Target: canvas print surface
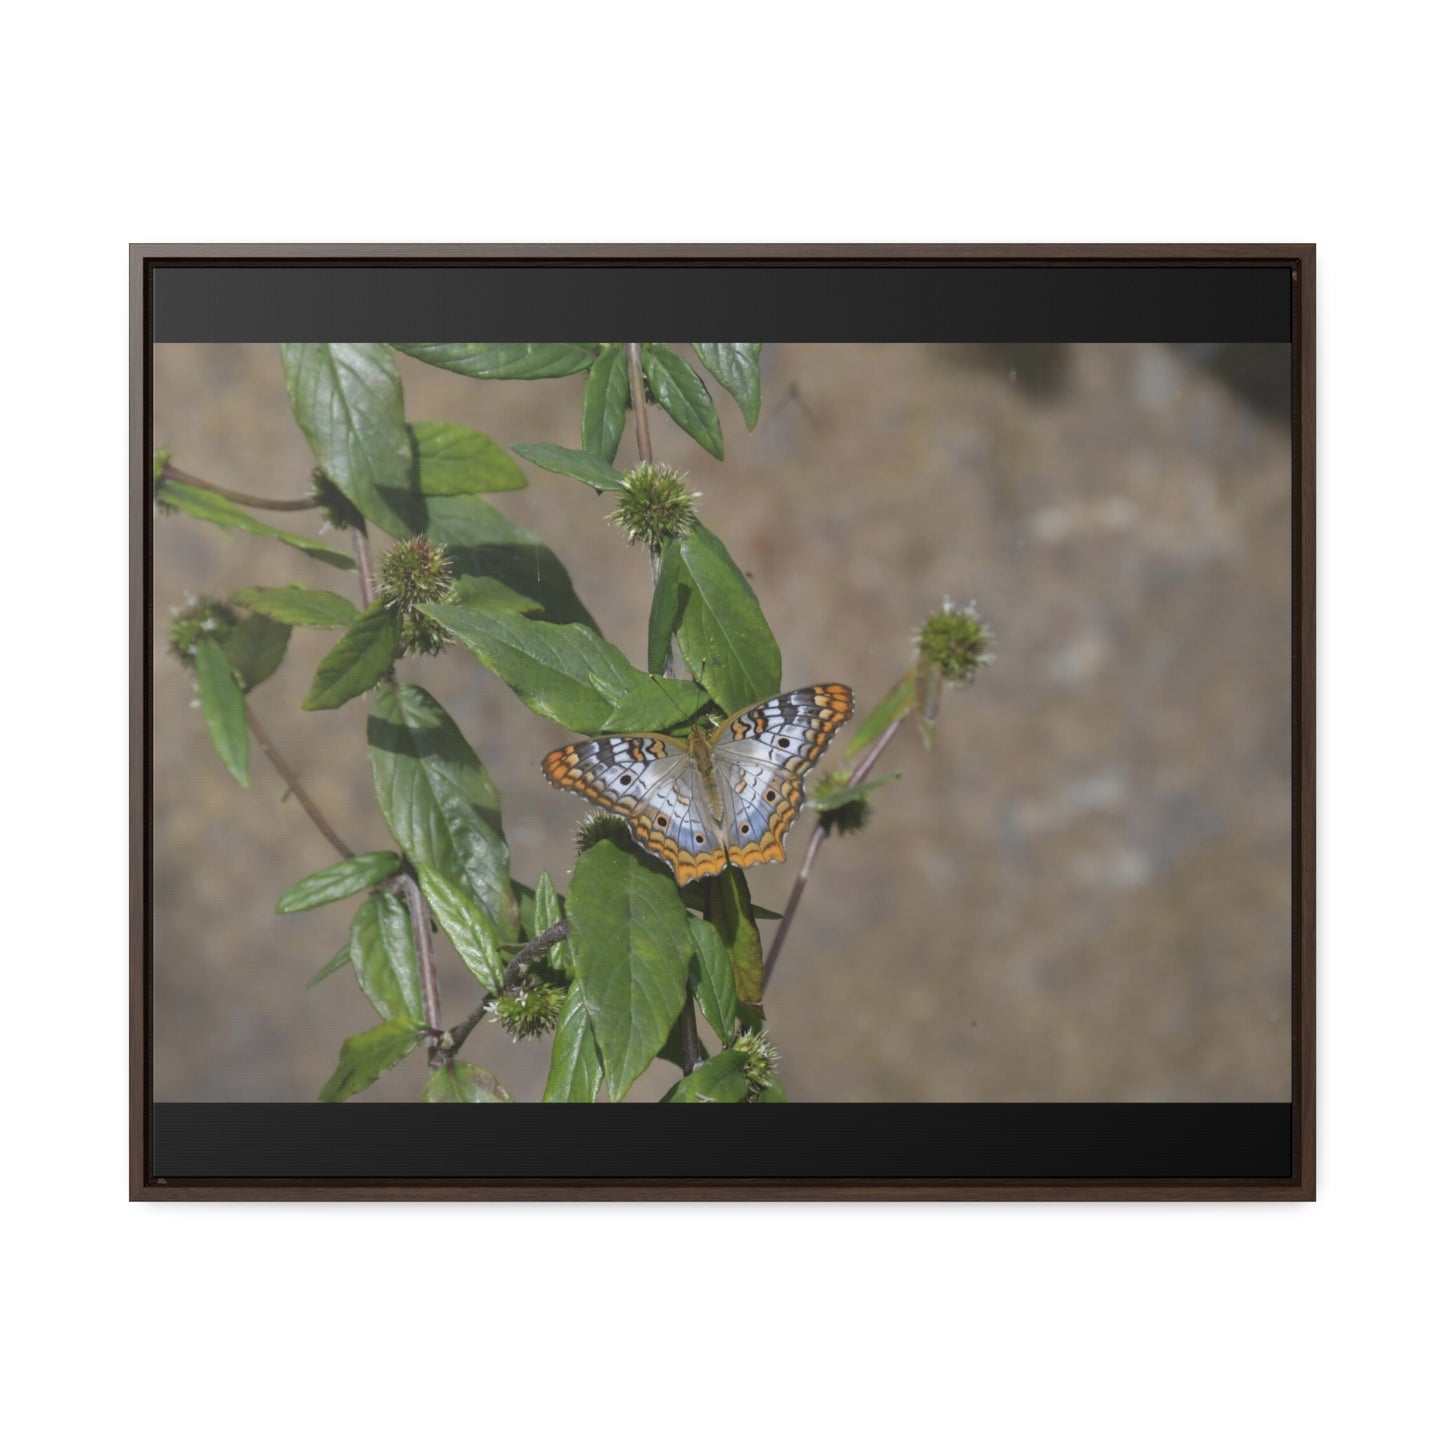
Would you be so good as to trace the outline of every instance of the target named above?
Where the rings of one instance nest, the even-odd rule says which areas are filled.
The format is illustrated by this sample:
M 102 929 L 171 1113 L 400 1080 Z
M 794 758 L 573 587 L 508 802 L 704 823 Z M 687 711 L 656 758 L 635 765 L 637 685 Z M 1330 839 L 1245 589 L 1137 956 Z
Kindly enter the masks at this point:
M 697 1021 L 697 1047 L 716 1065 L 715 1096 L 815 1102 L 1287 1101 L 1290 1096 L 1291 791 L 1290 354 L 1288 345 L 763 343 L 754 398 L 721 353 L 665 344 L 706 388 L 713 419 L 667 390 L 689 385 L 654 355 L 645 406 L 655 467 L 677 480 L 643 517 L 626 513 L 640 445 L 622 361 L 529 380 L 481 379 L 384 347 L 429 484 L 419 505 L 446 537 L 440 556 L 404 547 L 417 519 L 384 487 L 371 496 L 370 562 L 398 588 L 447 584 L 420 607 L 377 605 L 372 629 L 350 535 L 310 502 L 318 458 L 313 386 L 330 358 L 230 342 L 155 346 L 153 419 L 161 479 L 154 533 L 154 1099 L 163 1102 L 315 1101 L 345 1067 L 344 1045 L 432 1009 L 451 1030 L 494 991 L 504 997 L 469 1028 L 440 1086 L 425 1037 L 348 1095 L 355 1107 L 493 1087 L 524 1103 L 557 1091 L 560 1038 L 579 1049 L 567 1087 L 584 1091 L 597 1029 L 608 1032 L 590 1092 L 652 1102 L 677 1089 L 680 1001 Z M 448 758 L 473 754 L 488 782 L 469 804 L 495 822 L 506 869 L 431 852 L 401 800 L 402 742 L 426 734 Z M 489 990 L 487 981 L 578 897 L 583 918 L 610 918 L 601 848 L 617 855 L 615 928 L 657 953 L 589 995 L 567 948 L 606 950 L 605 928 L 560 943 L 527 989 Z M 542 624 L 599 638 L 566 703 L 522 677 L 503 646 L 551 646 Z M 343 847 L 357 870 L 355 891 L 293 912 L 298 882 L 341 863 Z M 415 897 L 426 899 L 436 998 L 406 968 Z M 740 877 L 761 916 L 751 966 L 726 913 Z M 839 796 L 872 743 L 899 718 L 859 797 Z M 653 560 L 647 526 L 678 523 L 689 540 Z M 558 467 L 589 442 L 602 484 Z M 245 693 L 228 735 L 214 698 L 231 686 Z M 763 989 L 759 971 L 783 923 L 788 929 Z M 938 660 L 952 644 L 968 654 L 950 680 Z M 594 385 L 593 367 L 617 364 L 615 386 Z M 365 488 L 365 456 L 346 482 Z

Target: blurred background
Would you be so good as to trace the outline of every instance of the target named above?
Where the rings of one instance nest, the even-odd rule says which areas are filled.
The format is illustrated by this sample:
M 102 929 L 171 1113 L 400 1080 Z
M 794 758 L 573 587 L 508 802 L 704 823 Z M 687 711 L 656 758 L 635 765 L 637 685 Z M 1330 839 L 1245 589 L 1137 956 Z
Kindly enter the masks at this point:
M 782 647 L 784 688 L 837 680 L 854 687 L 860 719 L 903 674 L 917 627 L 943 598 L 976 603 L 996 634 L 996 660 L 972 686 L 947 692 L 930 751 L 908 723 L 879 767 L 904 775 L 877 793 L 869 827 L 826 842 L 765 1001 L 785 1087 L 795 1101 L 1287 1101 L 1290 1091 L 1290 455 L 1288 346 L 870 344 L 765 346 L 762 418 L 752 435 L 715 382 L 727 459 L 718 463 L 654 409 L 655 456 L 688 471 L 704 518 L 748 574 Z M 275 898 L 336 856 L 253 747 L 252 788 L 240 790 L 213 752 L 187 673 L 164 650 L 171 609 L 190 595 L 295 582 L 354 594 L 355 580 L 283 546 L 174 515 L 155 519 L 154 1076 L 157 1101 L 310 1101 L 334 1068 L 341 1040 L 377 1022 L 348 969 L 306 991 L 303 984 L 345 941 L 356 901 L 280 918 Z M 305 493 L 313 459 L 291 415 L 275 346 L 158 345 L 154 370 L 155 439 L 183 470 L 235 491 L 289 498 Z M 582 801 L 548 788 L 537 762 L 571 734 L 528 710 L 460 649 L 398 668 L 450 710 L 501 790 L 514 876 L 531 883 L 545 867 L 565 892 Z M 339 832 L 358 852 L 391 845 L 372 795 L 361 698 L 334 712 L 301 713 L 300 702 L 335 634 L 296 628 L 284 667 L 250 697 L 267 730 Z M 531 486 L 490 500 L 556 550 L 605 635 L 643 666 L 650 586 L 647 559 L 607 523 L 607 498 L 524 464 Z M 461 422 L 497 439 L 577 445 L 584 375 L 543 382 L 475 382 L 398 357 L 410 419 Z M 464 1049 L 524 1100 L 539 1096 L 550 1043 L 515 1043 L 488 1025 Z M 806 813 L 789 836 L 789 862 L 749 871 L 754 900 L 781 911 L 813 825 Z M 442 940 L 439 951 L 445 1019 L 458 1022 L 476 1000 L 476 985 Z M 426 1070 L 418 1051 L 358 1101 L 417 1100 Z M 677 1073 L 657 1064 L 631 1097 L 656 1099 Z M 315 531 L 319 513 L 259 514 L 292 531 Z M 823 764 L 841 763 L 847 729 Z

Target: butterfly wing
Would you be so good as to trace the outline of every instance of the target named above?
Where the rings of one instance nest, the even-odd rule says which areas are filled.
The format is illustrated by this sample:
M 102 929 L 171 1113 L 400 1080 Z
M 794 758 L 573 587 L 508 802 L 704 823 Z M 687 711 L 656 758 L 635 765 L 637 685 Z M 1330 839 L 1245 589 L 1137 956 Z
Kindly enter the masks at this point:
M 727 719 L 713 735 L 711 751 L 724 811 L 724 835 L 730 862 L 740 867 L 784 860 L 783 840 L 802 808 L 804 779 L 828 745 L 838 728 L 852 716 L 852 690 L 842 684 L 822 684 L 790 692 L 748 708 Z
M 728 866 L 728 854 L 723 845 L 720 829 L 705 804 L 701 777 L 690 756 L 685 770 L 664 780 L 650 792 L 636 820 L 630 820 L 633 834 L 644 847 L 667 862 L 673 869 L 679 886 L 720 873 Z
M 639 844 L 672 866 L 679 885 L 723 871 L 728 862 L 717 827 L 704 804 L 702 783 L 692 756 L 683 744 L 661 734 L 627 734 L 589 739 L 556 749 L 542 761 L 543 773 L 554 786 L 576 792 L 598 806 L 625 819 Z

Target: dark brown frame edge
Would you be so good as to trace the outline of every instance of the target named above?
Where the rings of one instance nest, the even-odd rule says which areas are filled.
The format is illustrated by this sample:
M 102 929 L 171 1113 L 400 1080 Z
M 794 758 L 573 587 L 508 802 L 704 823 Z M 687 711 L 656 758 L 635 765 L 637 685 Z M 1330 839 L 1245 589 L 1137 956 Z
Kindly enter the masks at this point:
M 1316 247 L 1312 244 L 762 244 L 676 245 L 602 244 L 135 244 L 130 247 L 131 594 L 130 603 L 130 1199 L 331 1201 L 335 1200 L 660 1201 L 986 1200 L 1001 1201 L 1311 1201 L 1316 1198 L 1315 593 L 1316 388 Z M 1190 265 L 1283 262 L 1293 271 L 1293 743 L 1293 1175 L 1288 1181 L 1147 1180 L 909 1180 L 903 1179 L 519 1180 L 458 1183 L 453 1180 L 214 1180 L 169 1183 L 149 1174 L 150 1008 L 146 764 L 149 742 L 145 648 L 150 626 L 150 568 L 145 541 L 149 491 L 148 264 L 155 261 L 330 261 L 341 265 L 378 260 L 570 263 L 665 261 L 688 263 L 887 261 L 894 263 Z

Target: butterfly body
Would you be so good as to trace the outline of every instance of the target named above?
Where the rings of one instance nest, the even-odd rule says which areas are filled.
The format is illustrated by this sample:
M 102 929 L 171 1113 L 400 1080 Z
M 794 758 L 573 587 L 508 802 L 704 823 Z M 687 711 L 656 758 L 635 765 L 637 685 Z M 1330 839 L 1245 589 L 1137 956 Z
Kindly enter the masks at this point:
M 783 839 L 802 807 L 803 779 L 852 711 L 852 691 L 842 684 L 822 684 L 779 695 L 732 715 L 710 734 L 695 726 L 686 741 L 651 733 L 624 734 L 590 739 L 559 748 L 543 759 L 543 772 L 554 786 L 575 792 L 625 819 L 639 844 L 671 865 L 680 885 L 720 873 L 730 864 L 743 868 L 784 859 Z

